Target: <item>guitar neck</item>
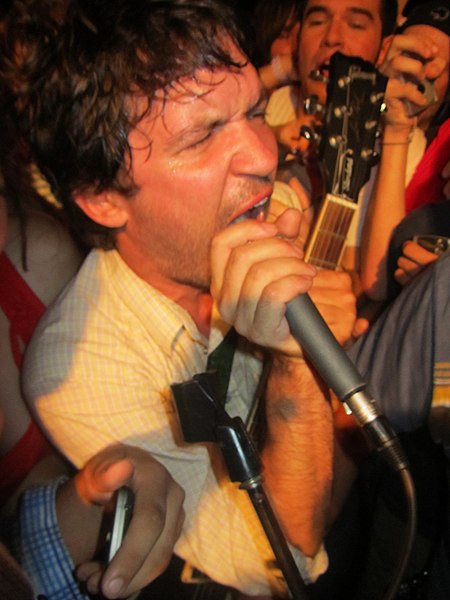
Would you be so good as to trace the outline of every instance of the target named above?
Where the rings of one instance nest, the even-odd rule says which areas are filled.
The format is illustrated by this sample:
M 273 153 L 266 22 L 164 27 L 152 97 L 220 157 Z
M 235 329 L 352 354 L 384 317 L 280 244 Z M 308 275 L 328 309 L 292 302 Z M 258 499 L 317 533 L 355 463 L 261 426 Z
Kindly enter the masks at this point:
M 374 65 L 358 57 L 348 56 L 336 51 L 330 59 L 329 79 L 327 87 L 327 105 L 323 114 L 321 138 L 319 149 L 325 188 L 328 192 L 322 203 L 317 219 L 306 248 L 305 259 L 316 267 L 336 270 L 341 266 L 348 235 L 357 207 L 357 202 L 360 191 L 369 179 L 371 168 L 377 159 L 377 154 L 374 148 L 387 79 L 377 71 Z
M 346 244 L 347 236 L 357 207 L 357 203 L 340 196 L 331 194 L 327 194 L 323 202 L 316 222 L 305 250 L 305 260 L 317 267 L 335 270 L 339 268 L 341 264 Z

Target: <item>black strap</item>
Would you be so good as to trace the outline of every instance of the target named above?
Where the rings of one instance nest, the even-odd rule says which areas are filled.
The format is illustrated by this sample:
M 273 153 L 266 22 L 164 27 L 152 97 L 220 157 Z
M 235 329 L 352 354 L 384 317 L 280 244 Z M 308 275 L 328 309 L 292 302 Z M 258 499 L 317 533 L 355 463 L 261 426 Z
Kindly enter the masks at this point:
M 222 404 L 225 405 L 230 378 L 236 344 L 238 335 L 236 331 L 232 326 L 221 342 L 208 357 L 207 366 L 207 371 L 215 371 L 217 375 L 219 395 L 219 398 Z

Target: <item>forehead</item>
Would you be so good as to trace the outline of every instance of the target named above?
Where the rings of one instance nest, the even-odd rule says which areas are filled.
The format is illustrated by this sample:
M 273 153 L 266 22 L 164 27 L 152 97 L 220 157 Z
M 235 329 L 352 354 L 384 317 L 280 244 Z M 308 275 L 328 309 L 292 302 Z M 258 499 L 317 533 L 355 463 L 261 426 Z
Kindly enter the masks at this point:
M 172 145 L 175 151 L 177 144 L 181 149 L 184 143 L 190 140 L 192 136 L 200 135 L 203 130 L 224 124 L 246 113 L 257 105 L 264 97 L 258 73 L 251 63 L 240 53 L 240 68 L 233 68 L 224 67 L 213 70 L 207 69 L 198 70 L 192 77 L 185 77 L 173 83 L 168 91 L 161 90 L 156 94 L 149 113 L 130 134 L 130 141 L 135 140 L 143 132 L 148 141 Z
M 333 12 L 347 12 L 365 10 L 371 13 L 375 17 L 381 18 L 381 4 L 382 0 L 307 0 L 304 12 L 305 17 L 307 15 L 311 8 L 318 8 Z

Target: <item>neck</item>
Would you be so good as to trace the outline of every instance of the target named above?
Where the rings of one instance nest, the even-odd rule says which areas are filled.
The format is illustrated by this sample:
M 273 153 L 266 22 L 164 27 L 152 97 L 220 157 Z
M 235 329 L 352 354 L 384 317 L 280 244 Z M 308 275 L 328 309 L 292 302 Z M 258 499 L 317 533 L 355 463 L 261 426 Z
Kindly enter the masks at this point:
M 160 291 L 183 307 L 190 315 L 194 321 L 199 331 L 205 338 L 209 338 L 211 322 L 212 298 L 209 292 L 190 287 L 182 284 L 172 284 L 168 293 L 158 287 Z
M 135 273 L 139 277 L 166 296 L 178 304 L 188 312 L 194 321 L 200 333 L 207 338 L 209 337 L 212 305 L 212 298 L 208 290 L 202 289 L 175 281 L 161 273 L 159 269 L 148 260 L 139 260 L 141 261 L 130 260 L 129 256 L 119 248 L 119 251 L 122 258 Z

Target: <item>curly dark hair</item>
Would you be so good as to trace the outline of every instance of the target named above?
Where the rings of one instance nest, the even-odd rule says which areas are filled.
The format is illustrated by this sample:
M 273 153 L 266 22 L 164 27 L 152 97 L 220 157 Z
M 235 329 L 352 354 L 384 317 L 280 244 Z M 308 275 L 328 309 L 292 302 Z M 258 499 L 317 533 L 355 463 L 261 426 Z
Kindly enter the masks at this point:
M 230 5 L 219 0 L 15 0 L 4 21 L 5 25 L 1 41 L 0 74 L 13 91 L 19 124 L 30 144 L 36 164 L 49 181 L 53 192 L 63 205 L 75 230 L 86 245 L 108 249 L 115 246 L 116 231 L 96 224 L 81 211 L 74 201 L 74 195 L 82 193 L 98 194 L 106 190 L 115 190 L 128 198 L 137 192 L 132 177 L 131 153 L 127 138 L 130 130 L 150 112 L 156 91 L 163 90 L 166 94 L 180 78 L 193 75 L 200 68 L 214 69 L 224 67 L 234 69 L 243 67 L 232 59 L 224 44 L 225 36 L 230 36 L 239 47 L 244 46 Z M 145 108 L 138 114 L 129 101 L 132 94 L 146 99 Z

